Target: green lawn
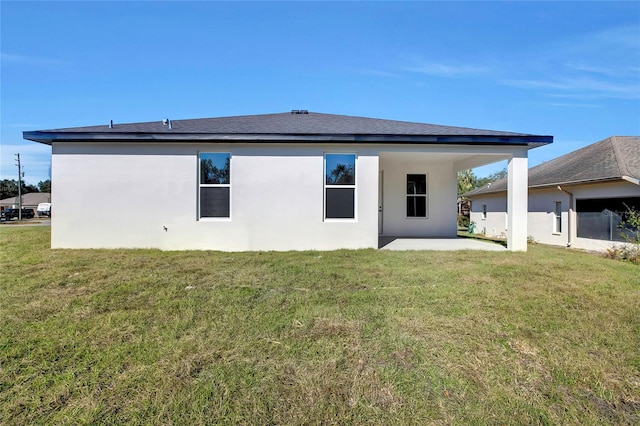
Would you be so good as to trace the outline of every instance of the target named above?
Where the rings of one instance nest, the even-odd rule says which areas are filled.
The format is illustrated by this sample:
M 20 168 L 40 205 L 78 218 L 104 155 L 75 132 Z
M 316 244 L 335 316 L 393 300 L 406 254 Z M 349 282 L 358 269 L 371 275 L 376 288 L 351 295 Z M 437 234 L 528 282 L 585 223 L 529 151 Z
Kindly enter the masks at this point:
M 528 253 L 347 251 L 271 253 L 167 252 L 152 250 L 49 250 L 49 227 L 0 228 L 0 424 L 286 424 L 639 424 L 640 416 L 640 266 L 565 249 L 531 245 Z

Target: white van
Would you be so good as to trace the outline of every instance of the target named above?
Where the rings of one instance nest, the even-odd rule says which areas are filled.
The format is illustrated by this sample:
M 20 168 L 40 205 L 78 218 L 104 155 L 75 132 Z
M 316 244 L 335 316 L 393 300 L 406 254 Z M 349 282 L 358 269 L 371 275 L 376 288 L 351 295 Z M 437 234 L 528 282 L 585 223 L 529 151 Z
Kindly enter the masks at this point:
M 45 217 L 50 217 L 51 215 L 51 203 L 39 203 L 37 207 L 37 213 L 38 217 L 47 216 Z

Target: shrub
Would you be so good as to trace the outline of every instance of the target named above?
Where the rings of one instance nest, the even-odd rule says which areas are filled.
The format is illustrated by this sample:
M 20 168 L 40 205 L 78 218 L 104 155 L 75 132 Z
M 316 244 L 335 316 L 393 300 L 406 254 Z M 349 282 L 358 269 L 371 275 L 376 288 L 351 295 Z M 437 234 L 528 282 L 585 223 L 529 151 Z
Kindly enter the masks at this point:
M 606 250 L 605 256 L 613 259 L 627 261 L 636 264 L 640 264 L 640 211 L 634 207 L 630 207 L 625 204 L 627 208 L 623 215 L 623 219 L 618 226 L 626 232 L 622 234 L 623 238 L 629 243 L 622 245 L 614 245 L 610 248 Z
M 634 207 L 630 207 L 625 204 L 625 206 L 627 209 L 623 214 L 624 219 L 620 222 L 619 227 L 627 232 L 622 236 L 626 241 L 633 244 L 637 246 L 640 245 L 640 211 Z
M 605 251 L 605 257 L 617 260 L 628 261 L 635 264 L 640 264 L 640 244 L 636 244 L 630 245 L 614 245 L 610 248 Z
M 468 227 L 470 223 L 470 219 L 468 216 L 460 214 L 458 214 L 457 218 L 458 226 L 463 228 L 467 228 Z

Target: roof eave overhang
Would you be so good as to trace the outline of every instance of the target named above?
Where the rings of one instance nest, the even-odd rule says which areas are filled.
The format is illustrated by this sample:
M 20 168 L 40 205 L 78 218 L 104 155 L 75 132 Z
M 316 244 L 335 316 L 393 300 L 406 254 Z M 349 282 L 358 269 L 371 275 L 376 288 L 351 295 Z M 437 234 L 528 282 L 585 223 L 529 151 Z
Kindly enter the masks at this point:
M 184 142 L 190 141 L 219 143 L 230 142 L 247 142 L 251 143 L 268 142 L 296 143 L 301 142 L 350 143 L 415 144 L 453 144 L 494 145 L 517 145 L 533 148 L 552 143 L 553 137 L 549 136 L 516 135 L 512 136 L 474 135 L 395 135 L 331 134 L 224 134 L 198 133 L 144 133 L 122 132 L 67 132 L 45 131 L 25 131 L 22 138 L 49 145 L 55 142 Z
M 588 179 L 571 181 L 557 182 L 544 183 L 532 185 L 529 185 L 529 189 L 536 189 L 555 188 L 558 186 L 571 186 L 587 184 L 602 183 L 612 182 L 616 181 L 620 181 L 624 177 L 616 176 L 606 177 L 594 179 Z
M 640 180 L 627 176 L 622 176 L 620 177 L 612 177 L 596 179 L 582 180 L 546 183 L 529 185 L 527 189 L 545 189 L 556 188 L 559 186 L 571 186 L 588 184 L 613 182 L 622 180 L 630 182 L 640 186 Z M 490 190 L 488 189 L 481 192 L 461 194 L 463 196 L 468 197 L 472 197 L 495 194 L 506 192 L 507 188 L 500 188 L 502 189 Z

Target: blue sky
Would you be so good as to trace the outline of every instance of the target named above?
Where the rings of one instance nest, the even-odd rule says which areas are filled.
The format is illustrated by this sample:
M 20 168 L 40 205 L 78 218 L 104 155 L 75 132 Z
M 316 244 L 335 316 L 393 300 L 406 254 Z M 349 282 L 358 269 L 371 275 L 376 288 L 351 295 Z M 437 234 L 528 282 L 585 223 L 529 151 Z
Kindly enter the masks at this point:
M 530 151 L 530 165 L 535 165 L 613 135 L 640 135 L 640 2 L 356 2 L 324 3 L 104 2 L 0 2 L 1 25 L 0 178 L 16 179 L 14 154 L 20 152 L 27 182 L 34 184 L 50 176 L 50 147 L 21 139 L 23 131 L 114 123 L 284 112 L 293 109 L 555 136 L 555 144 Z M 500 164 L 475 170 L 480 177 L 502 168 Z

